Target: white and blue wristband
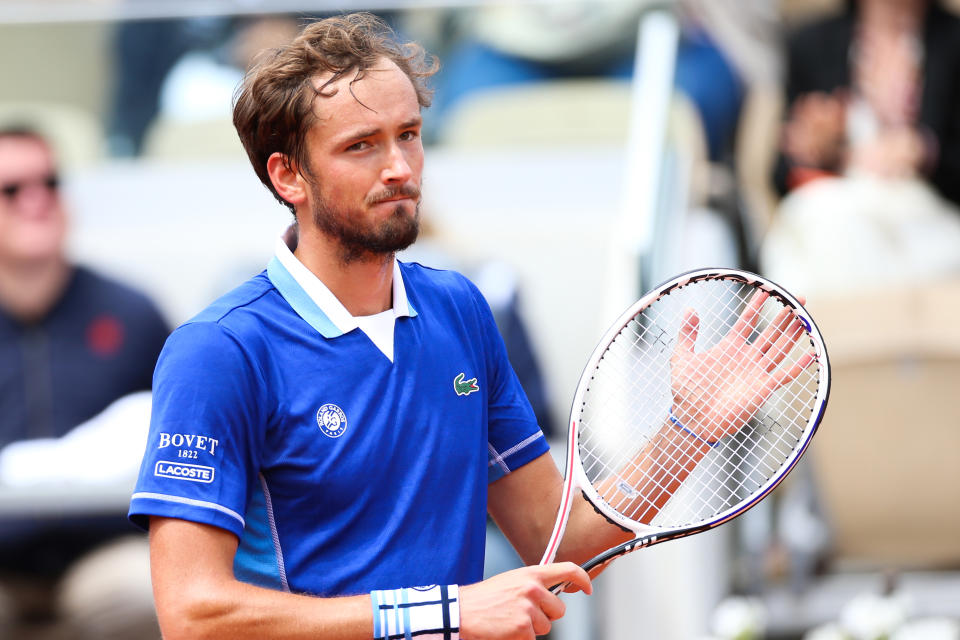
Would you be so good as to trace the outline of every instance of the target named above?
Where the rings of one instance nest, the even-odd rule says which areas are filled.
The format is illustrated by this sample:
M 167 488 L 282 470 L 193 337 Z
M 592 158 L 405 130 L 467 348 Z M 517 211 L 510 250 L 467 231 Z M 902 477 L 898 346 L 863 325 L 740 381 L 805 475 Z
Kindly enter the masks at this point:
M 424 587 L 404 588 L 389 590 L 375 590 L 370 593 L 373 611 L 373 640 L 459 640 L 459 591 L 457 585 L 433 585 Z

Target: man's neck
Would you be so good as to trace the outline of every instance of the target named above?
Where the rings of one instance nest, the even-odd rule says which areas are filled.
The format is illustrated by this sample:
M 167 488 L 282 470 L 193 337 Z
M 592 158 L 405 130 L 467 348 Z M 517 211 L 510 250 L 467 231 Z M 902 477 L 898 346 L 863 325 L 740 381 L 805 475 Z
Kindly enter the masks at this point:
M 364 256 L 347 262 L 342 260 L 339 243 L 320 232 L 304 233 L 301 227 L 298 244 L 294 254 L 309 271 L 319 278 L 353 316 L 373 315 L 392 308 L 393 254 Z
M 49 260 L 27 263 L 8 263 L 0 262 L 0 307 L 22 322 L 31 323 L 42 319 L 54 306 L 65 288 L 70 276 L 71 268 L 60 256 Z

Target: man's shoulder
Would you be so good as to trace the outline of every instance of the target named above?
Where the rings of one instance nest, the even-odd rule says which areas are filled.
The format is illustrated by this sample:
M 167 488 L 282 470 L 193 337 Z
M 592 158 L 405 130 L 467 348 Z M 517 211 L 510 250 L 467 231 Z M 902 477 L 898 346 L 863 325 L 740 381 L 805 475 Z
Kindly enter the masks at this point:
M 418 262 L 400 262 L 400 268 L 408 288 L 421 295 L 430 294 L 464 295 L 476 290 L 475 286 L 467 277 L 455 270 L 440 269 L 424 265 Z
M 245 325 L 244 320 L 252 315 L 258 315 L 276 305 L 277 298 L 267 295 L 276 290 L 264 270 L 221 296 L 185 323 L 185 325 L 203 323 L 220 324 L 236 328 Z
M 269 295 L 276 291 L 263 271 L 221 296 L 193 317 L 177 327 L 164 347 L 164 354 L 168 357 L 185 361 L 190 367 L 197 357 L 205 361 L 219 361 L 226 357 L 233 358 L 244 352 L 246 358 L 260 351 L 262 346 L 271 344 L 270 325 L 280 311 L 279 295 Z M 184 354 L 195 354 L 188 357 Z

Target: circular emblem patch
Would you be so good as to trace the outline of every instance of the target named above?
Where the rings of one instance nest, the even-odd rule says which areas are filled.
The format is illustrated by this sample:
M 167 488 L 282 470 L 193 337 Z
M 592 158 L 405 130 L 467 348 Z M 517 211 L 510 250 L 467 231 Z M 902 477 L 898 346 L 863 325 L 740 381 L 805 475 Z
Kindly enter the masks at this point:
M 325 435 L 334 438 L 340 437 L 347 428 L 347 420 L 345 414 L 340 407 L 334 404 L 324 404 L 319 409 L 317 413 L 317 422 L 320 429 Z

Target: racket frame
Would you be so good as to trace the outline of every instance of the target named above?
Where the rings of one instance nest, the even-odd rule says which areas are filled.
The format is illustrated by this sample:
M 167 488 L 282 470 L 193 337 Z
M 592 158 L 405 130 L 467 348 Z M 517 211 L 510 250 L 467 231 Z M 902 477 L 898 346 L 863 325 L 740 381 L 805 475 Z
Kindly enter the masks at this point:
M 806 450 L 822 419 L 829 396 L 830 383 L 829 362 L 823 339 L 811 316 L 795 297 L 778 285 L 758 275 L 738 269 L 704 268 L 684 273 L 666 281 L 639 299 L 621 314 L 599 341 L 585 366 L 572 401 L 567 446 L 565 478 L 556 522 L 540 564 L 546 564 L 554 560 L 565 531 L 578 488 L 593 508 L 611 523 L 635 535 L 634 539 L 607 550 L 581 565 L 587 571 L 606 564 L 618 557 L 647 546 L 695 534 L 718 526 L 744 513 L 763 499 L 789 474 Z M 736 504 L 704 522 L 685 527 L 669 529 L 639 523 L 624 516 L 609 506 L 598 494 L 587 477 L 580 459 L 579 448 L 578 417 L 594 371 L 614 339 L 641 311 L 672 291 L 698 281 L 712 279 L 732 280 L 767 292 L 792 309 L 805 325 L 806 332 L 812 342 L 821 373 L 812 416 L 801 436 L 801 440 L 789 455 L 779 471 L 764 483 L 749 499 Z

